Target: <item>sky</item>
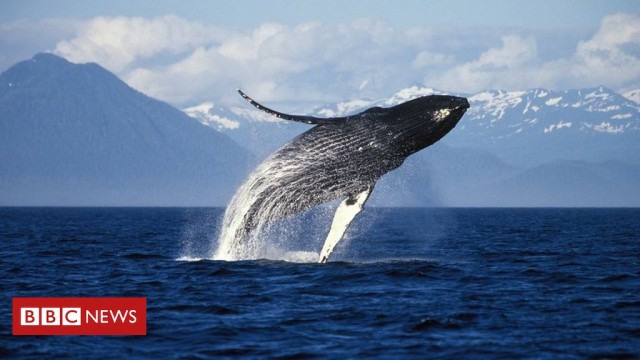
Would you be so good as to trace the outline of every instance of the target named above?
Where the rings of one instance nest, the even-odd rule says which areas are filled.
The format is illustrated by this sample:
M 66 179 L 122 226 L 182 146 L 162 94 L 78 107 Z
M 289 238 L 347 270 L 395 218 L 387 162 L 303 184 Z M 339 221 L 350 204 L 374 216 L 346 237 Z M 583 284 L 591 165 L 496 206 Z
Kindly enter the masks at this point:
M 522 90 L 540 87 L 558 90 L 604 85 L 622 93 L 640 88 L 640 0 L 536 0 L 381 1 L 377 0 L 307 1 L 194 1 L 137 0 L 127 1 L 69 0 L 63 1 L 5 0 L 0 3 L 0 72 L 40 52 L 51 52 L 76 63 L 95 62 L 113 72 L 137 90 L 180 107 L 211 101 L 228 105 L 240 101 L 234 90 L 240 87 L 259 101 L 324 103 L 357 99 L 381 99 L 411 85 L 426 86 L 450 92 L 471 94 L 489 89 Z

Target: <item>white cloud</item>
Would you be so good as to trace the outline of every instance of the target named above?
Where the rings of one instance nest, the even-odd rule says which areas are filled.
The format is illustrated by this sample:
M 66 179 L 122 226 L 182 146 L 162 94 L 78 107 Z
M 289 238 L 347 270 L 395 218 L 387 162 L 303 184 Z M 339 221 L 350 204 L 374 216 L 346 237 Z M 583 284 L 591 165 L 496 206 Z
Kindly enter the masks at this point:
M 104 66 L 116 72 L 122 71 L 137 60 L 150 58 L 162 54 L 178 54 L 190 51 L 195 47 L 214 44 L 226 36 L 227 31 L 216 27 L 193 23 L 175 16 L 170 15 L 152 19 L 137 17 L 130 18 L 124 17 L 100 17 L 81 23 L 79 31 L 72 40 L 65 40 L 58 43 L 55 50 L 59 54 L 74 62 L 98 61 Z
M 351 24 L 328 26 L 317 23 L 308 23 L 293 27 L 276 24 L 265 24 L 246 33 L 232 33 L 218 43 L 200 46 L 176 61 L 154 68 L 139 66 L 119 74 L 132 85 L 151 95 L 179 103 L 185 103 L 223 97 L 227 95 L 234 96 L 233 91 L 236 87 L 244 87 L 254 96 L 263 100 L 336 100 L 350 96 L 355 91 L 369 91 L 373 93 L 383 89 L 387 92 L 404 85 L 414 74 L 397 70 L 405 65 L 401 58 L 407 56 L 406 48 L 395 44 L 398 36 L 393 29 L 380 23 L 368 21 L 359 21 Z M 135 58 L 128 58 L 117 68 L 123 68 L 134 62 Z M 403 79 L 390 86 L 390 80 Z M 361 86 L 367 80 L 367 87 Z
M 428 69 L 434 67 L 442 67 L 454 63 L 455 59 L 453 55 L 450 55 L 436 52 L 428 51 L 420 51 L 416 56 L 412 63 L 412 67 L 416 69 Z
M 439 88 L 451 91 L 468 92 L 477 92 L 498 86 L 508 88 L 517 87 L 529 76 L 531 64 L 536 60 L 537 50 L 535 39 L 530 36 L 525 38 L 515 35 L 502 36 L 502 45 L 497 48 L 491 48 L 484 52 L 475 60 L 455 66 L 444 72 L 442 76 L 433 79 Z
M 172 15 L 153 18 L 127 17 L 100 17 L 88 20 L 48 21 L 0 24 L 0 43 L 10 51 L 27 43 L 36 44 L 42 50 L 52 50 L 74 62 L 96 62 L 114 72 L 138 90 L 181 106 L 212 100 L 218 103 L 228 98 L 239 102 L 233 89 L 241 87 L 261 101 L 308 101 L 317 103 L 362 98 L 382 98 L 402 88 L 418 83 L 448 91 L 474 92 L 490 88 L 521 89 L 536 87 L 561 88 L 604 85 L 621 89 L 640 88 L 640 15 L 617 14 L 603 18 L 598 32 L 562 47 L 574 50 L 560 54 L 539 54 L 540 37 L 535 31 L 494 29 L 444 29 L 425 27 L 400 30 L 383 22 L 365 19 L 343 24 L 304 23 L 294 26 L 266 23 L 251 29 L 234 29 L 193 22 Z M 36 42 L 36 33 L 46 33 L 47 41 Z M 24 42 L 10 40 L 19 34 Z M 0 57 L 0 64 L 11 60 Z M 564 41 L 560 32 L 556 41 Z
M 531 37 L 524 38 L 514 35 L 510 35 L 502 37 L 502 47 L 490 49 L 481 55 L 478 60 L 471 65 L 478 69 L 511 69 L 519 67 L 534 59 L 536 55 L 537 49 L 535 40 Z
M 536 87 L 561 88 L 578 87 L 590 87 L 601 85 L 619 89 L 640 87 L 640 16 L 625 14 L 618 14 L 604 17 L 598 31 L 590 38 L 577 43 L 573 54 L 569 57 L 542 61 L 538 58 L 536 41 L 533 36 L 523 37 L 515 35 L 504 36 L 500 47 L 490 48 L 474 60 L 452 66 L 440 76 L 425 79 L 432 81 L 439 87 L 449 90 L 465 92 L 474 92 L 492 88 L 515 89 L 524 89 Z
M 579 53 L 596 51 L 601 50 L 613 52 L 620 52 L 620 46 L 631 43 L 640 44 L 640 16 L 622 13 L 605 17 L 602 22 L 599 30 L 591 39 L 579 43 L 578 50 Z
M 640 16 L 624 14 L 617 14 L 603 18 L 599 31 L 590 39 L 579 43 L 574 58 L 574 65 L 571 73 L 574 78 L 605 84 L 612 87 L 619 87 L 628 86 L 628 82 L 637 82 L 640 77 Z

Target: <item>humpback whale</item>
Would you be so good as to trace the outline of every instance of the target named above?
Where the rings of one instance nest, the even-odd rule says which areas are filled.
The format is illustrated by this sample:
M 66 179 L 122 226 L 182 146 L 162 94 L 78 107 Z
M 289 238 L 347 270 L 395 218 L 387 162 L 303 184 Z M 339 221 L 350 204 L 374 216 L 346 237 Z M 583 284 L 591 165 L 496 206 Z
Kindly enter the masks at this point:
M 284 145 L 262 162 L 237 191 L 226 210 L 218 248 L 213 258 L 227 260 L 251 258 L 253 232 L 270 222 L 289 216 L 330 201 L 342 200 L 333 217 L 332 224 L 320 253 L 319 262 L 326 262 L 354 218 L 361 212 L 377 181 L 385 174 L 397 168 L 411 155 L 435 143 L 452 130 L 470 106 L 466 98 L 443 95 L 432 95 L 420 97 L 389 108 L 374 107 L 350 116 L 330 118 L 285 114 L 263 106 L 238 89 L 241 96 L 252 105 L 265 112 L 281 119 L 306 123 L 314 126 Z

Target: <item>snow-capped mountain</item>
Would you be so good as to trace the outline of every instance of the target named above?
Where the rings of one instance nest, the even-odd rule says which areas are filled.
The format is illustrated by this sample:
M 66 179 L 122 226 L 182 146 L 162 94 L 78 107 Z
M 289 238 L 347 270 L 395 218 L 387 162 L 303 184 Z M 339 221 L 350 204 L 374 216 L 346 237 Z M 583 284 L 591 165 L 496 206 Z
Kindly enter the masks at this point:
M 0 205 L 224 205 L 256 160 L 246 149 L 261 157 L 266 156 L 287 140 L 308 129 L 309 125 L 276 119 L 244 103 L 228 108 L 208 103 L 180 111 L 167 104 L 139 93 L 97 64 L 73 64 L 52 54 L 41 54 L 17 64 L 0 75 Z M 553 91 L 538 89 L 523 91 L 488 91 L 468 96 L 472 107 L 459 124 L 443 141 L 409 158 L 401 168 L 390 173 L 379 182 L 370 203 L 374 205 L 421 206 L 428 205 L 465 206 L 640 206 L 640 178 L 638 104 L 606 88 L 592 89 Z M 320 116 L 338 116 L 355 113 L 372 106 L 388 107 L 416 97 L 443 92 L 413 85 L 381 100 L 359 100 L 313 107 L 303 104 L 264 104 L 284 112 Z
M 444 139 L 445 143 L 456 146 L 484 148 L 493 152 L 513 164 L 537 164 L 556 159 L 565 160 L 629 160 L 638 159 L 633 151 L 640 138 L 640 105 L 608 88 L 602 86 L 597 88 L 557 91 L 542 89 L 519 91 L 492 90 L 470 95 L 457 94 L 469 98 L 471 107 L 456 129 Z M 210 103 L 184 110 L 187 114 L 227 134 L 242 144 L 247 137 L 245 132 L 253 131 L 263 135 L 269 134 L 276 144 L 281 144 L 297 132 L 303 131 L 306 127 L 293 126 L 288 122 L 281 121 L 248 106 L 227 109 L 214 106 Z M 321 117 L 336 117 L 352 114 L 374 106 L 389 107 L 422 96 L 447 93 L 432 88 L 411 86 L 383 99 L 375 100 L 365 100 L 359 99 L 316 107 L 305 113 Z M 265 126 L 264 121 L 270 118 L 279 124 L 278 129 L 271 124 Z M 261 154 L 272 151 L 274 147 L 271 143 L 268 150 L 251 149 Z M 282 127 L 292 127 L 294 131 L 282 131 Z M 602 152 L 595 154 L 593 150 L 602 148 Z M 563 141 L 567 148 L 563 150 Z
M 403 166 L 385 176 L 378 184 L 371 200 L 372 205 L 420 206 L 424 205 L 475 206 L 640 206 L 640 105 L 605 87 L 598 88 L 558 91 L 535 89 L 520 91 L 492 90 L 470 95 L 457 94 L 469 98 L 471 107 L 455 129 L 440 142 L 408 159 Z M 189 108 L 189 115 L 215 127 L 261 157 L 265 157 L 279 146 L 310 127 L 307 125 L 276 119 L 246 104 L 229 109 L 213 106 Z M 373 100 L 359 99 L 304 109 L 288 104 L 264 104 L 280 111 L 322 117 L 334 117 L 353 114 L 373 106 L 389 107 L 421 96 L 446 93 L 432 88 L 411 86 L 383 99 Z M 235 124 L 232 129 L 224 124 Z
M 448 140 L 450 144 L 460 146 L 471 144 L 475 146 L 489 150 L 508 162 L 517 165 L 537 165 L 557 160 L 600 161 L 612 160 L 639 163 L 638 155 L 640 135 L 640 105 L 603 86 L 596 88 L 556 91 L 541 89 L 533 89 L 525 91 L 487 91 L 469 96 L 471 107 L 467 114 L 468 118 L 464 120 Z
M 498 138 L 512 136 L 528 130 L 539 133 L 551 133 L 555 131 L 573 130 L 588 133 L 593 132 L 611 134 L 611 135 L 640 131 L 640 105 L 631 101 L 610 89 L 601 86 L 597 88 L 576 90 L 554 91 L 542 89 L 509 92 L 505 91 L 487 91 L 468 97 L 472 106 L 468 113 L 472 124 L 481 129 L 501 128 Z
M 627 93 L 623 96 L 608 88 L 602 86 L 597 88 L 557 91 L 542 89 L 534 89 L 523 91 L 490 90 L 471 95 L 457 94 L 468 98 L 471 106 L 466 115 L 462 128 L 470 128 L 482 136 L 487 135 L 487 131 L 491 130 L 488 139 L 495 140 L 528 131 L 547 133 L 568 129 L 587 133 L 594 132 L 598 133 L 617 134 L 640 131 L 640 105 L 631 99 L 640 98 L 640 90 Z M 242 120 L 283 122 L 258 110 L 247 108 L 232 108 L 216 107 L 211 101 L 182 110 L 188 115 L 221 131 L 238 129 Z M 364 100 L 360 99 L 323 106 L 312 110 L 313 115 L 324 117 L 337 117 L 352 114 L 374 106 L 389 107 L 422 96 L 447 93 L 436 89 L 414 86 L 402 90 L 385 99 L 375 100 Z

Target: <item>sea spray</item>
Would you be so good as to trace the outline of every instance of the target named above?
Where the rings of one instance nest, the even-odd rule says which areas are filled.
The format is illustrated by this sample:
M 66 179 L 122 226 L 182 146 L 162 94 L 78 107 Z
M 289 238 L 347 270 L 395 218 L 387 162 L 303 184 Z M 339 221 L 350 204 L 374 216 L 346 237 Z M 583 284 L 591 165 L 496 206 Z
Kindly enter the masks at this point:
M 177 260 L 186 261 L 192 261 L 205 259 L 209 258 L 211 245 L 211 240 L 212 234 L 218 234 L 220 230 L 223 210 L 220 208 L 187 208 L 183 214 L 183 219 L 185 223 L 180 234 L 180 251 Z
M 289 180 L 300 172 L 305 163 L 303 158 L 296 161 L 284 159 L 276 153 L 260 164 L 234 195 L 225 212 L 219 237 L 212 250 L 211 259 L 228 261 L 264 258 L 286 260 L 309 259 L 313 256 L 316 260 L 334 209 L 331 202 L 323 206 L 318 206 L 308 211 L 300 208 L 302 192 L 293 190 Z M 302 190 L 307 186 L 316 186 L 313 184 L 306 184 Z M 299 241 L 301 236 L 306 239 Z M 322 180 L 316 179 L 318 183 Z

